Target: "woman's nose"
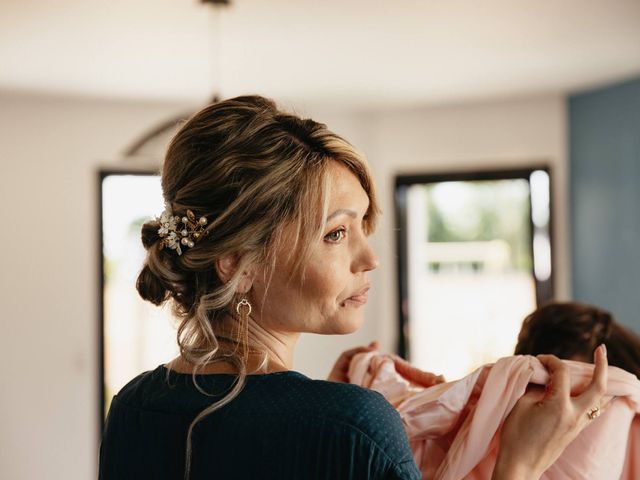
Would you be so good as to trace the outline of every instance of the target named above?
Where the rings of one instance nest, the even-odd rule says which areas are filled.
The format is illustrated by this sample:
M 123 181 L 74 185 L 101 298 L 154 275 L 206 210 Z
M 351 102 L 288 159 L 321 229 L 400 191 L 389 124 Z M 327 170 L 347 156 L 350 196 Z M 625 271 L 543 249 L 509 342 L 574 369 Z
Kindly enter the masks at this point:
M 359 258 L 359 264 L 360 270 L 365 271 L 370 271 L 376 269 L 379 265 L 379 260 L 373 249 L 370 244 L 368 239 L 364 236 L 362 246 L 360 251 Z

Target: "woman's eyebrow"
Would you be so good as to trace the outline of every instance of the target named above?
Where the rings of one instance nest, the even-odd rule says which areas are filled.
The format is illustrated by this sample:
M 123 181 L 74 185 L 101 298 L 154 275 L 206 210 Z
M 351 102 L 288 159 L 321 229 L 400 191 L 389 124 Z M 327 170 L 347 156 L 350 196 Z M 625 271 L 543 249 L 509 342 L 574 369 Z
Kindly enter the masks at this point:
M 338 209 L 329 215 L 326 220 L 328 222 L 335 217 L 336 217 L 343 214 L 355 218 L 357 217 L 357 213 L 353 210 L 349 209 Z

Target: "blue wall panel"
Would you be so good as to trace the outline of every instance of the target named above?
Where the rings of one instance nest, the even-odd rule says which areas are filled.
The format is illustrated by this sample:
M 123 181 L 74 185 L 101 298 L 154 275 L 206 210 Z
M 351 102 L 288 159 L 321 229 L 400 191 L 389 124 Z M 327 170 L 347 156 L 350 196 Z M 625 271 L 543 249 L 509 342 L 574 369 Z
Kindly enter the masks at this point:
M 600 305 L 611 311 L 622 322 L 640 332 L 640 79 L 618 85 L 573 96 L 569 100 L 570 161 L 572 229 L 572 285 L 574 299 Z

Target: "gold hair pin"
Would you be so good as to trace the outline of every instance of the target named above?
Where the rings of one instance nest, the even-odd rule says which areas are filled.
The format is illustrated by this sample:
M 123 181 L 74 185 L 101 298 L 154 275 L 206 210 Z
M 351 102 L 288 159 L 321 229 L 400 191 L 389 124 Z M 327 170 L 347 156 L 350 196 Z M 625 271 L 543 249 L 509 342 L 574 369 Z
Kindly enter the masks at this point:
M 181 217 L 173 214 L 170 207 L 167 204 L 164 211 L 159 219 L 161 225 L 158 231 L 160 238 L 160 250 L 166 247 L 176 251 L 178 255 L 182 255 L 182 247 L 192 248 L 200 237 L 206 233 L 207 219 L 202 215 L 198 220 L 192 210 L 187 210 L 186 215 Z

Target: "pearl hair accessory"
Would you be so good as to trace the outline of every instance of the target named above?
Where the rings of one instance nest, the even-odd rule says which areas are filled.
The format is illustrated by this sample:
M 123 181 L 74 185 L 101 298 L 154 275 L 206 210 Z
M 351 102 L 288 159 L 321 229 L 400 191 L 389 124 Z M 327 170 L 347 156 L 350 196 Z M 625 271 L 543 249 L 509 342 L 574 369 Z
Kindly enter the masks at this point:
M 192 248 L 200 237 L 207 234 L 206 229 L 207 221 L 206 217 L 202 216 L 196 220 L 196 217 L 192 210 L 187 210 L 186 215 L 182 217 L 174 215 L 169 205 L 165 205 L 165 209 L 159 219 L 161 226 L 158 230 L 158 233 L 161 238 L 160 243 L 160 250 L 166 247 L 176 251 L 178 255 L 182 255 L 182 247 Z

